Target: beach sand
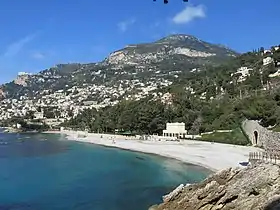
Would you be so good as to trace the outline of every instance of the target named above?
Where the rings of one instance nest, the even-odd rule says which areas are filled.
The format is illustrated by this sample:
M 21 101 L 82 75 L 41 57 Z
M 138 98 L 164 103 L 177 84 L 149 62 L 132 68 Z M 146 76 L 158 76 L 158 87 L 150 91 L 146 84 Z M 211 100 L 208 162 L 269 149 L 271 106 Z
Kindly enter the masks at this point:
M 167 141 L 144 141 L 135 139 L 133 140 L 126 139 L 126 137 L 120 135 L 98 134 L 88 133 L 86 137 L 78 137 L 79 132 L 73 131 L 59 131 L 55 132 L 47 132 L 52 133 L 62 134 L 66 135 L 68 140 L 72 140 L 81 142 L 90 143 L 106 146 L 113 147 L 135 151 L 159 155 L 164 157 L 173 158 L 184 162 L 202 166 L 215 172 L 226 168 L 233 167 L 241 167 L 240 162 L 244 162 L 248 161 L 249 152 L 253 152 L 262 151 L 261 149 L 249 146 L 241 146 L 208 142 L 200 141 L 188 140 L 184 140 L 179 142 Z

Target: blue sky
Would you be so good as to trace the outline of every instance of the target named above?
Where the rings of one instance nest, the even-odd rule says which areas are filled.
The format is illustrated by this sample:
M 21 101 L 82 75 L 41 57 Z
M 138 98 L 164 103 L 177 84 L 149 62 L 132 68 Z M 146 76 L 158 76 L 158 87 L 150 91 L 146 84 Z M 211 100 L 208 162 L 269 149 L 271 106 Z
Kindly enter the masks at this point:
M 121 48 L 128 44 L 153 41 L 167 35 L 174 33 L 182 33 L 194 35 L 203 40 L 215 43 L 223 44 L 240 52 L 244 52 L 261 46 L 266 47 L 280 43 L 280 29 L 279 25 L 280 15 L 280 0 L 189 0 L 189 3 L 185 3 L 181 0 L 169 0 L 169 4 L 164 5 L 162 0 L 123 0 L 50 0 L 46 1 L 40 0 L 0 0 L 0 25 L 1 29 L 0 38 L 0 84 L 14 79 L 19 71 L 37 72 L 59 63 L 78 62 L 89 62 L 100 61 L 113 51 Z

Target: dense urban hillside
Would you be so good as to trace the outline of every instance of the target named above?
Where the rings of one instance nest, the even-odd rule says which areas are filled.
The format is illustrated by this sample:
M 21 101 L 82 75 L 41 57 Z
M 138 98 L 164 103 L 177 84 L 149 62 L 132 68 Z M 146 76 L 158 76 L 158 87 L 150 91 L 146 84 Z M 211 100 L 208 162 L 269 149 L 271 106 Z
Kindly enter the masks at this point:
M 257 119 L 265 126 L 273 126 L 276 130 L 280 122 L 280 93 L 278 89 L 280 58 L 280 51 L 279 46 L 273 46 L 269 49 L 260 48 L 251 52 L 240 54 L 220 45 L 211 44 L 189 35 L 178 34 L 169 36 L 152 43 L 131 45 L 112 53 L 102 62 L 85 64 L 62 64 L 35 74 L 22 73 L 13 81 L 1 86 L 0 93 L 2 97 L 0 109 L 0 120 L 5 121 L 15 118 L 27 118 L 44 119 L 45 123 L 51 123 L 46 119 L 57 119 L 56 125 L 62 122 L 67 126 L 79 129 L 88 129 L 95 132 L 113 132 L 117 130 L 128 131 L 136 133 L 161 133 L 166 123 L 175 121 L 184 122 L 190 134 L 194 134 L 221 129 L 239 130 L 240 123 L 244 118 Z M 237 141 L 234 138 L 228 141 Z

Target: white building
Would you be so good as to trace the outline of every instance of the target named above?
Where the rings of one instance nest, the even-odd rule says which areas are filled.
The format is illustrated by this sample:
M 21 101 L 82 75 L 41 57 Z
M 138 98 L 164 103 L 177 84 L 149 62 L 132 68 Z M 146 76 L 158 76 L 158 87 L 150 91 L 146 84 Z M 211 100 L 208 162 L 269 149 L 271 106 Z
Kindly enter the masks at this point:
M 238 83 L 242 82 L 246 80 L 247 76 L 250 76 L 250 71 L 254 70 L 252 68 L 244 67 L 240 67 L 237 71 L 237 72 L 231 74 L 231 76 L 237 75 L 238 77 L 237 81 Z
M 21 127 L 21 124 L 16 124 L 16 128 L 19 129 L 21 129 L 22 125 Z
M 34 115 L 34 119 L 41 120 L 39 119 L 44 119 L 44 112 L 42 111 L 40 112 L 35 112 Z
M 33 75 L 31 73 L 23 72 L 18 72 L 18 76 L 24 76 Z
M 269 75 L 270 78 L 276 77 L 280 76 L 280 69 L 278 69 L 278 71 L 274 73 L 270 74 Z
M 273 47 L 275 51 L 278 51 L 280 48 L 279 46 L 275 46 Z
M 273 58 L 269 57 L 265 58 L 263 60 L 263 65 L 267 65 L 273 62 L 274 62 Z
M 163 130 L 163 136 L 167 137 L 171 137 L 184 138 L 187 133 L 187 131 L 185 129 L 185 123 L 181 123 L 175 122 L 177 123 L 166 123 L 166 130 Z

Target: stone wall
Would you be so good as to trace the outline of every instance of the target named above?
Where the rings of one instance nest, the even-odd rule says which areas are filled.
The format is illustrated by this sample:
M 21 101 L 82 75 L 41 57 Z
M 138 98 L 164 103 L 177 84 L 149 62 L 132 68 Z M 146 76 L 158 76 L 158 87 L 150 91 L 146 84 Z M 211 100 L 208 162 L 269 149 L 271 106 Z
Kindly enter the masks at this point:
M 266 128 L 261 126 L 258 122 L 259 121 L 250 120 L 246 120 L 242 122 L 242 127 L 245 133 L 246 133 L 253 145 L 257 146 L 261 146 L 265 148 L 264 149 L 268 151 L 272 150 L 275 151 L 275 150 L 280 151 L 280 133 L 271 131 Z

